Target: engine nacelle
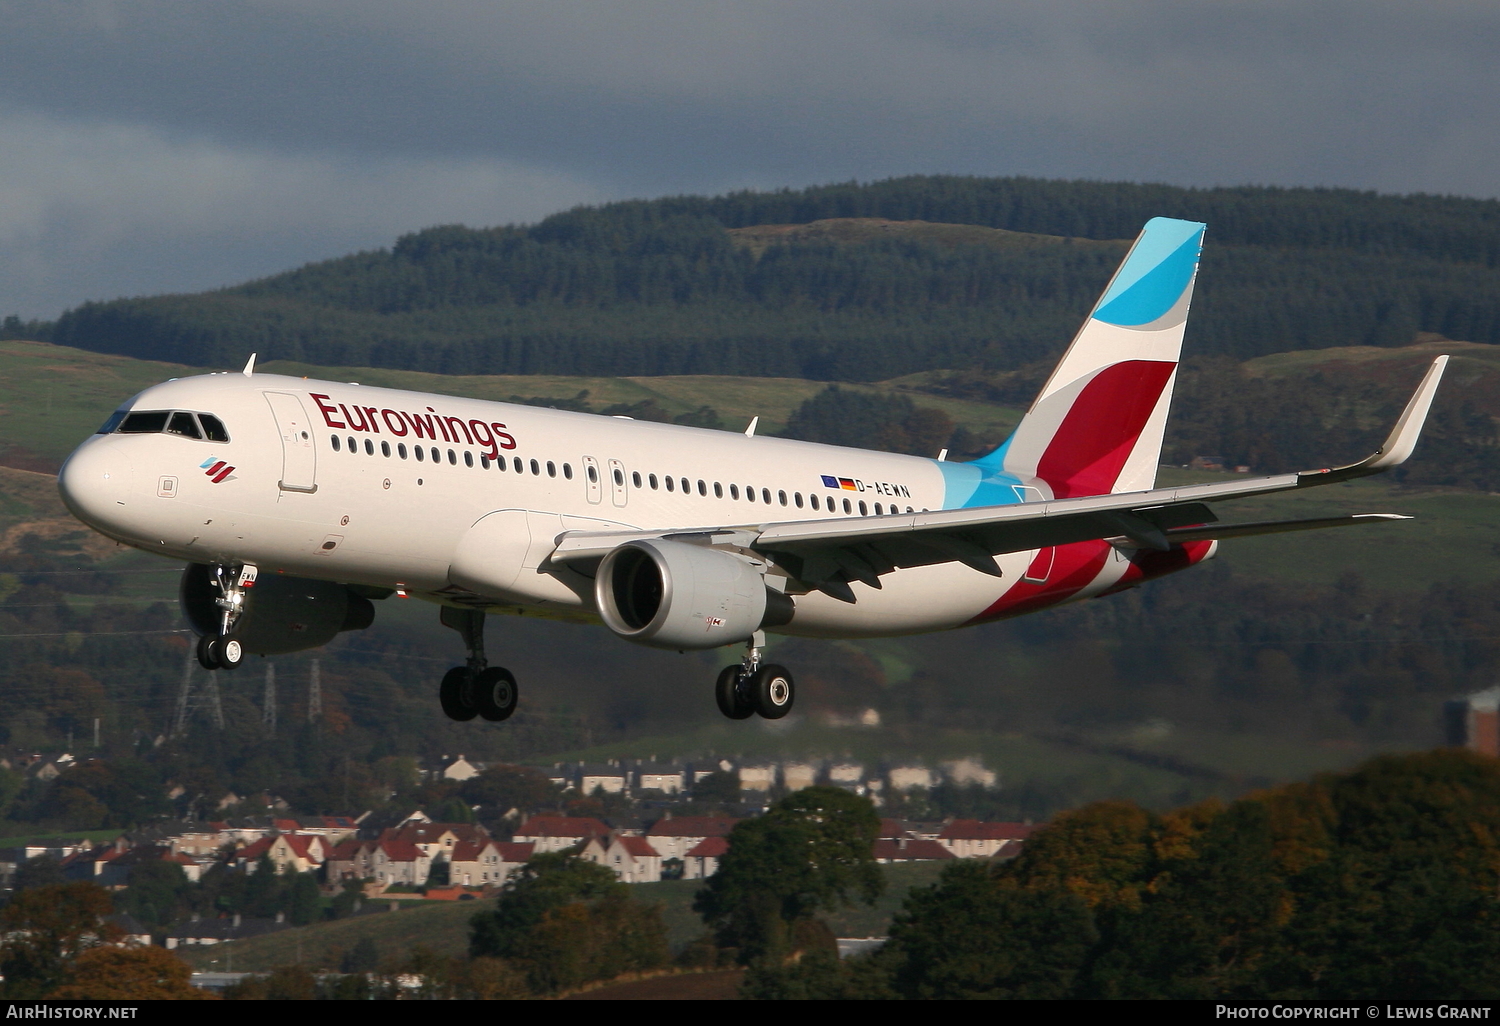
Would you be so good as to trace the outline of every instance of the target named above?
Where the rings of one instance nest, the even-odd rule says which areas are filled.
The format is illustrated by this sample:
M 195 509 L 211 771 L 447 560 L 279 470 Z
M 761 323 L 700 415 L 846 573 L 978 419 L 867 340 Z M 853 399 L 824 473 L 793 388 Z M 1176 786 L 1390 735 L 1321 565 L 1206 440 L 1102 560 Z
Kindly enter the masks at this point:
M 244 591 L 243 611 L 233 632 L 247 653 L 262 655 L 281 654 L 321 647 L 342 631 L 367 629 L 374 621 L 374 607 L 370 601 L 338 583 L 262 573 L 253 587 Z M 179 592 L 182 611 L 198 635 L 217 635 L 221 612 L 215 602 L 219 595 L 209 566 L 191 563 L 183 572 Z
M 748 560 L 730 553 L 676 541 L 654 539 L 628 542 L 611 551 L 601 563 L 595 581 L 595 597 L 603 622 L 620 637 L 649 646 L 668 649 L 707 649 L 749 640 L 758 629 L 790 623 L 794 610 L 791 598 L 766 587 L 763 573 Z

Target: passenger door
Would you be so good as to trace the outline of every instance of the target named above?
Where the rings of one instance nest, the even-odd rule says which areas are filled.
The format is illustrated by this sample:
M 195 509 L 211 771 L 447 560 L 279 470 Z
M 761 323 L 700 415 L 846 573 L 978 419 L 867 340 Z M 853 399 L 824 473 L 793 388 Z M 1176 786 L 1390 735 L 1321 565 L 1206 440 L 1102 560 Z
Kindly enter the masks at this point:
M 626 506 L 628 499 L 628 494 L 625 470 L 622 462 L 616 459 L 610 459 L 609 467 L 612 490 L 612 500 L 614 505 L 618 507 Z
M 311 493 L 316 492 L 316 448 L 312 425 L 299 398 L 294 394 L 268 391 L 264 394 L 272 410 L 282 442 L 283 467 L 278 486 L 284 491 Z
M 587 489 L 587 501 L 591 504 L 599 504 L 602 500 L 601 472 L 595 457 L 585 455 L 582 459 Z

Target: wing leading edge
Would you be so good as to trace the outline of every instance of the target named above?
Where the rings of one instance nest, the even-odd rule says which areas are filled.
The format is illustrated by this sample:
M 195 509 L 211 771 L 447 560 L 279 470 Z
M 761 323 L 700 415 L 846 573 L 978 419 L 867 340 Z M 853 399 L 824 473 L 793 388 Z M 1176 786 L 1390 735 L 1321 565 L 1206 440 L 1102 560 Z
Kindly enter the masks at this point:
M 772 560 L 805 584 L 841 600 L 854 601 L 849 582 L 860 581 L 878 590 L 882 576 L 894 570 L 957 561 L 989 575 L 1002 576 L 995 555 L 1105 538 L 1118 545 L 1162 551 L 1182 542 L 1375 523 L 1409 518 L 1396 514 L 1361 514 L 1353 516 L 1219 525 L 1208 503 L 1335 483 L 1378 473 L 1405 462 L 1416 445 L 1449 357 L 1436 358 L 1380 449 L 1367 459 L 1347 466 L 1220 483 L 1013 504 L 861 518 L 715 527 L 684 531 L 568 532 L 560 536 L 551 560 L 558 563 L 595 563 L 616 546 L 635 539 L 669 537 L 711 546 L 752 551 Z

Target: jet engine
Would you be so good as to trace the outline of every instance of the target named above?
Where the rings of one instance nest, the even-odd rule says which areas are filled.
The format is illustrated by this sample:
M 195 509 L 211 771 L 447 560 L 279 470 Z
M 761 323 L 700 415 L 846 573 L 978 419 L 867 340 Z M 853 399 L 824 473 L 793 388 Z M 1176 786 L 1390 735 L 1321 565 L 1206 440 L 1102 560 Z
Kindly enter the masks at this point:
M 668 649 L 706 649 L 749 640 L 761 628 L 789 623 L 795 610 L 791 598 L 766 586 L 762 569 L 748 559 L 734 554 L 678 541 L 654 539 L 628 542 L 611 551 L 601 563 L 595 581 L 595 597 L 603 622 L 620 637 L 645 645 Z
M 342 631 L 367 629 L 374 621 L 373 603 L 342 584 L 275 574 L 262 574 L 253 587 L 245 590 L 242 613 L 232 633 L 247 653 L 265 655 L 281 654 L 321 647 Z M 200 635 L 218 635 L 221 611 L 216 602 L 219 595 L 210 566 L 190 563 L 181 577 L 179 594 L 181 607 L 193 630 Z

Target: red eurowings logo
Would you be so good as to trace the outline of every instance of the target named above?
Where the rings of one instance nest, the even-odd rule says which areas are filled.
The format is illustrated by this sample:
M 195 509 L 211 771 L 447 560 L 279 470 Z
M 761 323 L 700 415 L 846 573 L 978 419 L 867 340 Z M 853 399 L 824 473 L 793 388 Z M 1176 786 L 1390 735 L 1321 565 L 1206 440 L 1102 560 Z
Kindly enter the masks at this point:
M 227 480 L 236 468 L 221 460 L 216 460 L 211 457 L 200 464 L 200 468 L 204 469 L 206 475 L 216 484 Z

